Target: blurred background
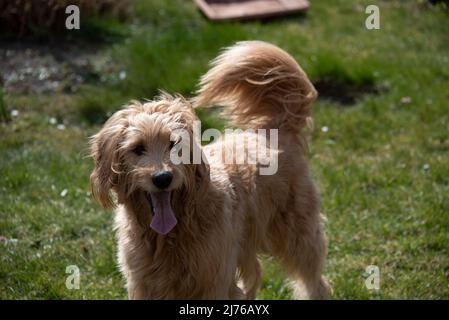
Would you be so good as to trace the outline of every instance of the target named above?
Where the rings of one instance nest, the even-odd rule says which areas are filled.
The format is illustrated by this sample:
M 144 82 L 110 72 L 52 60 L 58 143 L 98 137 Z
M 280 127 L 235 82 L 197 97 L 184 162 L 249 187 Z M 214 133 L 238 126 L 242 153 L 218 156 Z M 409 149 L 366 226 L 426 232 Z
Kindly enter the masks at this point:
M 215 22 L 208 19 L 193 0 L 71 0 L 11 0 L 0 2 L 0 299 L 126 299 L 123 281 L 116 267 L 113 214 L 99 208 L 89 195 L 88 178 L 93 165 L 86 152 L 88 139 L 114 111 L 131 99 L 150 99 L 161 89 L 192 97 L 198 79 L 221 48 L 240 40 L 262 40 L 272 42 L 292 54 L 313 81 L 321 96 L 313 107 L 314 129 L 309 131 L 311 171 L 322 195 L 322 210 L 328 219 L 326 226 L 329 243 L 328 260 L 325 271 L 334 289 L 333 299 L 449 299 L 449 14 L 447 1 L 399 0 L 380 1 L 310 0 L 308 9 L 288 16 Z M 285 277 L 274 260 L 261 256 L 264 268 L 263 286 L 258 299 L 290 299 L 291 295 Z M 369 30 L 365 27 L 366 7 L 374 4 L 380 9 L 380 30 Z M 68 15 L 64 10 L 71 3 L 80 8 L 80 29 L 68 30 L 65 26 Z M 69 264 L 78 266 L 81 274 L 79 289 L 69 290 L 66 286 L 66 268 Z M 215 112 L 199 111 L 203 129 L 210 127 L 222 129 L 225 125 Z M 366 286 L 368 265 L 379 266 L 381 287 L 376 291 Z

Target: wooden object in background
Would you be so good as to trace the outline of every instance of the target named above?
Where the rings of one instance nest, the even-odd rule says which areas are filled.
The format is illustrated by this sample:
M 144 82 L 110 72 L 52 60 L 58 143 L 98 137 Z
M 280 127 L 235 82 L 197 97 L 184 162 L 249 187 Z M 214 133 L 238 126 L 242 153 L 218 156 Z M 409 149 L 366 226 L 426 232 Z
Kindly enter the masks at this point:
M 289 15 L 295 13 L 306 11 L 309 6 L 308 0 L 194 0 L 203 13 L 210 19 L 214 21 L 235 20 L 243 20 L 255 18 L 264 18 L 278 16 Z

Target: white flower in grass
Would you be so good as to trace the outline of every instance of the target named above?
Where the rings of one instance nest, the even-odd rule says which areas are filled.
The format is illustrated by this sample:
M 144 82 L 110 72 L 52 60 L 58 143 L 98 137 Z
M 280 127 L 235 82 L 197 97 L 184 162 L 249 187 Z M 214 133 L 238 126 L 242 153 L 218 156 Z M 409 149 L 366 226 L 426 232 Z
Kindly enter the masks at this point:
M 408 104 L 412 102 L 412 98 L 408 96 L 404 96 L 406 97 L 402 97 L 400 101 L 402 104 Z
M 327 133 L 329 130 L 330 129 L 326 126 L 323 126 L 321 129 L 321 130 L 323 133 Z
M 62 192 L 60 194 L 61 197 L 66 197 L 67 193 L 68 195 L 68 191 L 69 190 L 66 189 L 62 190 Z

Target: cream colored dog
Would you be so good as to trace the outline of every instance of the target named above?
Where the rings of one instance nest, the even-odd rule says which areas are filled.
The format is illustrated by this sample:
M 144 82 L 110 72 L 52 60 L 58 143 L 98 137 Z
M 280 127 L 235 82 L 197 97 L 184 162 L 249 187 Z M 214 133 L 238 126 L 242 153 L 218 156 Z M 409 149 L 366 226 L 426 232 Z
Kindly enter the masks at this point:
M 311 299 L 322 299 L 328 296 L 329 288 L 322 274 L 326 251 L 326 245 L 319 205 L 319 196 L 310 177 L 306 157 L 306 146 L 301 132 L 310 114 L 310 107 L 317 94 L 307 76 L 290 55 L 273 45 L 263 42 L 252 41 L 238 43 L 224 51 L 212 64 L 212 68 L 201 79 L 198 94 L 193 100 L 194 106 L 222 105 L 227 118 L 235 126 L 247 129 L 278 129 L 279 150 L 265 150 L 277 154 L 278 171 L 272 175 L 260 175 L 261 163 L 245 164 L 226 163 L 217 151 L 236 148 L 236 154 L 251 152 L 244 142 L 233 146 L 234 139 L 222 139 L 206 146 L 202 150 L 208 162 L 173 164 L 170 153 L 181 144 L 199 148 L 194 139 L 179 141 L 173 133 L 181 129 L 193 135 L 193 124 L 196 118 L 192 104 L 182 97 L 163 94 L 155 100 L 142 104 L 135 102 L 115 113 L 92 139 L 91 149 L 95 164 L 91 179 L 93 195 L 106 208 L 116 207 L 116 224 L 118 235 L 118 258 L 121 270 L 126 280 L 129 299 L 218 299 L 255 298 L 261 277 L 261 268 L 257 257 L 259 253 L 277 257 L 291 279 L 295 289 L 303 288 Z M 240 136 L 245 143 L 257 139 L 259 134 L 246 132 Z

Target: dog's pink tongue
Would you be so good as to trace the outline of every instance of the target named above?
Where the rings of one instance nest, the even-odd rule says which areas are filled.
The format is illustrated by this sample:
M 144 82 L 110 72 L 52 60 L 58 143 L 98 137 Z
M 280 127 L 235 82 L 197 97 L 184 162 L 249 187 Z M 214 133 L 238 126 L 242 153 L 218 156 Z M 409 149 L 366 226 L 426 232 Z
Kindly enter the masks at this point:
M 170 200 L 170 191 L 162 191 L 158 192 L 150 193 L 151 198 L 153 206 L 154 214 L 151 222 L 150 227 L 158 233 L 164 235 L 171 231 L 177 223 L 176 218 L 172 210 Z

